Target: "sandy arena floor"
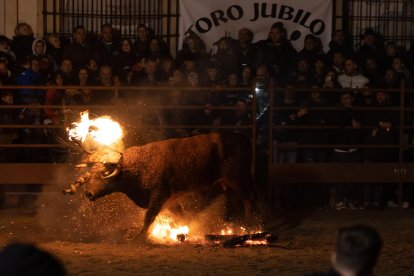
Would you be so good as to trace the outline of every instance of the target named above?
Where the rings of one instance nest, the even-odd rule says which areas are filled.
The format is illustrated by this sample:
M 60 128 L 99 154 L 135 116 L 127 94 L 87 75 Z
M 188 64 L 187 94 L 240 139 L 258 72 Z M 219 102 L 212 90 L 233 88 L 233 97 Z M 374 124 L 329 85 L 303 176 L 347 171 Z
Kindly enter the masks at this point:
M 172 245 L 163 245 L 145 244 L 129 240 L 128 236 L 141 226 L 142 211 L 121 195 L 111 196 L 95 203 L 85 202 L 79 198 L 50 193 L 41 197 L 37 203 L 38 208 L 0 209 L 0 247 L 14 240 L 31 242 L 56 255 L 63 261 L 70 275 L 301 275 L 306 272 L 315 271 L 326 271 L 329 267 L 329 256 L 333 246 L 336 232 L 339 227 L 356 223 L 365 223 L 376 227 L 383 237 L 385 245 L 376 271 L 377 275 L 414 275 L 414 211 L 397 209 L 377 211 L 339 211 L 329 210 L 312 212 L 308 210 L 285 213 L 269 223 L 269 228 L 279 235 L 280 239 L 274 246 L 260 246 L 228 249 L 199 241 Z M 199 233 L 212 232 L 214 227 L 219 228 L 220 220 L 213 217 L 219 212 L 213 207 L 209 211 L 193 215 L 190 228 Z

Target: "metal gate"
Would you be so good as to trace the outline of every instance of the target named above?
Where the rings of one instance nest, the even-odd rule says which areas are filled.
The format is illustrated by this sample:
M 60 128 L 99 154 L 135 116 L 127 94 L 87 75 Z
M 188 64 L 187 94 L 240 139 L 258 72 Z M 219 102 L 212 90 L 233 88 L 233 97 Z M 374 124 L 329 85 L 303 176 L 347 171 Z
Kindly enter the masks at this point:
M 354 42 L 354 48 L 358 49 L 361 43 L 360 36 L 365 29 L 369 27 L 380 33 L 383 37 L 385 41 L 394 41 L 408 49 L 414 39 L 414 1 L 410 0 L 348 0 L 343 2 L 343 8 L 344 18 L 346 22 L 344 26 L 347 28 L 348 33 L 352 34 Z
M 178 0 L 90 0 L 86 1 L 82 0 L 43 0 L 43 32 L 45 36 L 51 33 L 58 33 L 67 38 L 71 38 L 74 26 L 83 25 L 88 32 L 99 34 L 101 25 L 105 23 L 110 23 L 122 36 L 134 38 L 135 34 L 136 26 L 140 24 L 145 24 L 149 27 L 169 45 L 172 53 L 176 52 L 178 45 Z

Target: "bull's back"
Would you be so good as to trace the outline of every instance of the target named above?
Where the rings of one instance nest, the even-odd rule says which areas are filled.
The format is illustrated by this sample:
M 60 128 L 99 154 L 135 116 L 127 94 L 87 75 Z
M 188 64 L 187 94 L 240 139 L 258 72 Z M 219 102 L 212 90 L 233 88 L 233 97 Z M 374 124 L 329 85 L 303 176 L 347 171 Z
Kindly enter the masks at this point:
M 190 190 L 201 189 L 203 185 L 208 185 L 223 177 L 223 169 L 226 165 L 227 160 L 239 160 L 234 168 L 235 171 L 250 169 L 251 153 L 250 144 L 242 137 L 236 134 L 228 134 L 210 133 L 212 134 L 199 135 L 187 138 L 171 139 L 152 143 L 142 146 L 128 148 L 124 153 L 124 163 L 126 167 L 131 168 L 137 173 L 144 183 L 154 183 L 149 185 L 154 185 L 161 182 L 168 182 L 169 187 L 174 191 L 179 190 Z

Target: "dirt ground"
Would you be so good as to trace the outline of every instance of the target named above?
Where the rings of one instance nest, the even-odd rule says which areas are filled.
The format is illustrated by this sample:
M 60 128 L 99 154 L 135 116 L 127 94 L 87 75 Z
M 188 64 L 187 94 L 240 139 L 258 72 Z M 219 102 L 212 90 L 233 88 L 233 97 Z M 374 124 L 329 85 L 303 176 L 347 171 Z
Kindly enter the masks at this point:
M 271 246 L 255 246 L 235 248 L 226 248 L 203 241 L 203 234 L 212 233 L 218 230 L 223 222 L 215 217 L 219 215 L 219 203 L 205 212 L 191 215 L 188 221 L 190 228 L 189 239 L 185 243 L 167 244 L 153 244 L 131 241 L 128 237 L 141 226 L 143 212 L 121 195 L 110 196 L 94 203 L 86 202 L 78 197 L 68 197 L 55 193 L 45 193 L 33 206 L 0 210 L 0 247 L 11 241 L 22 241 L 34 243 L 59 257 L 64 263 L 69 275 L 301 275 L 306 272 L 328 270 L 330 253 L 333 247 L 337 229 L 342 226 L 358 223 L 363 223 L 377 227 L 384 240 L 384 248 L 376 271 L 376 275 L 414 275 L 414 210 L 391 209 L 378 211 L 342 211 L 328 210 L 318 211 L 306 210 L 285 212 L 276 215 L 267 225 L 267 230 L 271 230 L 279 236 L 279 241 Z

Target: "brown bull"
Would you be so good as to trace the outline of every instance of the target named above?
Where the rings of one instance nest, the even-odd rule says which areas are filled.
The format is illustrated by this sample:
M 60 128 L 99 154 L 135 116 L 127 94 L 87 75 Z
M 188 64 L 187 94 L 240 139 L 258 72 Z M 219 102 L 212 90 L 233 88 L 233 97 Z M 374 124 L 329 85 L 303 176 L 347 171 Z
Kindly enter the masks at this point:
M 254 197 L 251 174 L 251 162 L 252 158 L 250 142 L 243 137 L 235 134 L 225 134 L 213 133 L 186 138 L 174 139 L 151 143 L 146 145 L 131 147 L 125 150 L 119 163 L 110 165 L 101 163 L 95 163 L 89 172 L 79 178 L 77 184 L 86 184 L 86 195 L 91 201 L 114 192 L 123 192 L 140 207 L 147 209 L 141 234 L 146 235 L 150 226 L 167 201 L 175 199 L 182 193 L 200 191 L 207 189 L 218 183 L 225 189 L 230 188 L 243 203 L 246 216 L 252 218 L 252 205 Z

